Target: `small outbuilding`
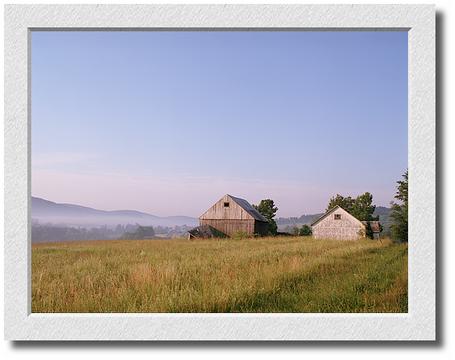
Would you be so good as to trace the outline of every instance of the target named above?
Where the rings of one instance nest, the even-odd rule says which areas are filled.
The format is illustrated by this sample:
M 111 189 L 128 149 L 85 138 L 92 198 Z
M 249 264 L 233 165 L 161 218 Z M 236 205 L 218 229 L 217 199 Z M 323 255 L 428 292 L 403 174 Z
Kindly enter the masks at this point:
M 380 237 L 380 233 L 382 230 L 382 228 L 379 221 L 362 221 L 362 223 L 366 226 L 369 224 L 371 228 L 373 234 L 373 238 L 375 239 L 379 239 Z
M 361 221 L 339 206 L 335 206 L 320 217 L 311 224 L 313 237 L 317 239 L 355 240 L 366 237 L 367 227 L 369 223 L 373 232 L 373 237 L 378 240 L 381 229 L 379 221 Z
M 199 217 L 200 228 L 205 229 L 202 233 L 207 233 L 208 226 L 229 237 L 241 232 L 247 235 L 252 236 L 256 234 L 262 236 L 267 235 L 268 227 L 268 220 L 261 214 L 246 200 L 226 194 Z M 198 231 L 192 231 L 196 229 L 189 231 L 190 237 L 198 237 Z
M 214 238 L 224 238 L 228 237 L 225 234 L 209 225 L 200 225 L 188 231 L 188 238 L 189 240 L 197 238 L 203 239 Z

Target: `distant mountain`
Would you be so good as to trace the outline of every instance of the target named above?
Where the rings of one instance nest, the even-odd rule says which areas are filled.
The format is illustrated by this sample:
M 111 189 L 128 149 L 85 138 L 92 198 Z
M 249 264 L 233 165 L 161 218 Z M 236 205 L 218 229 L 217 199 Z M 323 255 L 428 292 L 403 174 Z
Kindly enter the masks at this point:
M 374 214 L 374 216 L 380 215 L 378 216 L 389 216 L 391 209 L 386 207 L 380 206 L 376 206 Z
M 139 211 L 131 210 L 122 210 L 106 211 L 78 205 L 62 203 L 57 203 L 36 197 L 32 197 L 32 223 L 85 227 L 112 226 L 120 225 L 137 224 L 144 226 L 158 226 L 167 227 L 182 226 L 186 225 L 191 227 L 198 225 L 198 218 L 183 216 L 175 216 L 161 217 Z M 316 214 L 307 214 L 299 217 L 279 218 L 276 219 L 277 224 L 280 231 L 290 231 L 295 226 L 300 227 L 305 224 L 309 225 L 315 220 L 323 214 L 321 212 Z M 391 208 L 377 206 L 373 216 L 379 215 L 379 219 L 384 229 L 384 233 L 388 232 L 390 228 L 390 224 L 389 217 Z
M 382 234 L 385 235 L 390 235 L 390 227 L 391 223 L 390 216 L 391 209 L 386 207 L 381 206 L 377 206 L 374 213 L 374 216 L 379 216 L 379 220 L 382 226 L 383 226 L 383 230 Z
M 50 224 L 72 226 L 108 226 L 132 224 L 139 224 L 145 226 L 183 226 L 181 225 L 196 226 L 198 223 L 198 219 L 185 216 L 178 216 L 160 217 L 146 213 L 133 210 L 118 210 L 110 211 L 100 210 L 78 205 L 62 203 L 57 203 L 40 198 L 32 197 L 32 221 L 45 224 Z
M 281 217 L 276 220 L 278 226 L 301 226 L 306 224 L 309 225 L 315 220 L 324 214 L 320 213 L 316 213 L 318 214 L 313 214 L 303 215 L 299 217 L 295 217 L 283 218 Z

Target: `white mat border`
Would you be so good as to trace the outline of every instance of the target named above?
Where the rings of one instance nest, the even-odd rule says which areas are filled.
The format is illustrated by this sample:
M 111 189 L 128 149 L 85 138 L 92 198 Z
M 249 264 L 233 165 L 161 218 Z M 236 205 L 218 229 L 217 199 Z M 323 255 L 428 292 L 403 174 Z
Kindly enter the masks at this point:
M 432 340 L 436 339 L 435 312 L 435 73 L 435 11 L 433 5 L 7 5 L 5 9 L 5 338 L 12 340 Z M 30 165 L 29 36 L 31 30 L 53 30 L 91 30 L 226 29 L 363 30 L 408 30 L 409 48 L 409 113 L 409 195 L 410 199 L 409 222 L 409 314 L 31 314 L 30 271 Z

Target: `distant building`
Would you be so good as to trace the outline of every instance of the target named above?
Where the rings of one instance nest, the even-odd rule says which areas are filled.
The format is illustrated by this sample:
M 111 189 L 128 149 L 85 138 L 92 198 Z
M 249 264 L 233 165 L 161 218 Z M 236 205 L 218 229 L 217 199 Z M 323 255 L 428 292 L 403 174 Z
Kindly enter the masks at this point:
M 317 239 L 354 240 L 365 237 L 368 223 L 370 223 L 374 238 L 378 240 L 381 228 L 379 221 L 361 221 L 339 206 L 335 206 L 311 224 L 313 237 Z
M 366 227 L 369 222 L 371 229 L 373 233 L 373 237 L 374 239 L 378 239 L 380 238 L 381 226 L 379 221 L 362 221 L 362 222 Z
M 189 232 L 189 238 L 195 237 L 220 237 L 215 235 L 217 231 L 227 236 L 231 236 L 237 233 L 242 232 L 248 235 L 252 235 L 257 234 L 262 236 L 267 235 L 268 223 L 266 218 L 261 214 L 250 204 L 246 200 L 226 194 L 203 214 L 199 218 L 200 226 L 194 229 Z M 216 231 L 211 230 L 210 228 L 216 229 Z M 215 234 L 214 236 L 210 234 Z

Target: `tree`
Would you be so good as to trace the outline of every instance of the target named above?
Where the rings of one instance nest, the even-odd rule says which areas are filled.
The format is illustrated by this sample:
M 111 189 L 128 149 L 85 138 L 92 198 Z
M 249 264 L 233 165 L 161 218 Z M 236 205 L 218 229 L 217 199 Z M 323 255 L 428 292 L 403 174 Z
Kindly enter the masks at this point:
M 357 196 L 354 200 L 351 196 L 345 197 L 339 194 L 338 194 L 330 199 L 326 212 L 336 206 L 340 206 L 347 211 L 352 215 L 358 219 L 362 221 L 367 221 L 378 220 L 378 218 L 373 216 L 376 207 L 372 204 L 373 200 L 373 196 L 369 192 L 365 192 L 364 194 Z
M 395 241 L 404 242 L 408 241 L 408 170 L 402 175 L 403 180 L 397 182 L 397 191 L 394 197 L 400 203 L 391 202 L 391 211 L 390 218 L 392 219 L 391 230 L 392 237 Z
M 311 227 L 305 224 L 305 225 L 302 226 L 299 233 L 300 236 L 308 236 L 312 235 L 312 231 Z
M 373 196 L 368 192 L 363 193 L 365 194 L 360 195 L 355 199 L 353 208 L 351 214 L 357 218 L 363 221 L 368 221 L 377 220 L 379 219 L 372 216 L 375 210 L 376 206 L 372 205 L 373 200 Z
M 351 213 L 353 209 L 355 200 L 350 197 L 345 197 L 339 194 L 337 194 L 337 195 L 331 198 L 327 207 L 326 212 L 333 208 L 333 207 L 338 206 L 342 207 L 342 208 Z
M 253 205 L 253 207 L 257 210 L 267 219 L 268 223 L 268 233 L 272 235 L 276 235 L 277 233 L 277 225 L 274 219 L 275 216 L 278 209 L 275 205 L 273 200 L 269 199 L 264 199 L 258 204 L 260 205 Z

